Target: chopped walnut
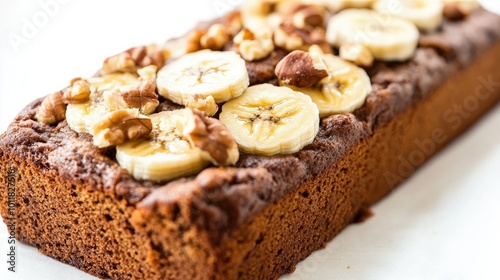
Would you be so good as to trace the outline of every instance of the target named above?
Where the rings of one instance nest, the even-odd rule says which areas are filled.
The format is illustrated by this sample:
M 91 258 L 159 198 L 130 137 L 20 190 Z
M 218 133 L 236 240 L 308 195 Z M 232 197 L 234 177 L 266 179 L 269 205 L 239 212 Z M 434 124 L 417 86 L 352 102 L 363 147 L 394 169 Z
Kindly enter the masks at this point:
M 165 63 L 165 56 L 164 52 L 155 45 L 151 45 L 146 47 L 144 46 L 132 48 L 125 51 L 117 55 L 109 57 L 105 60 L 101 69 L 101 74 L 107 74 L 117 72 L 135 72 L 139 67 L 143 67 L 151 65 L 155 65 L 160 69 Z
M 302 49 L 304 45 L 304 42 L 301 37 L 298 36 L 293 34 L 289 34 L 284 30 L 280 28 L 280 29 L 276 30 L 274 36 L 275 45 L 290 51 L 300 49 Z
M 159 104 L 158 96 L 156 93 L 156 65 L 150 65 L 137 70 L 137 75 L 130 73 L 115 73 L 89 79 L 93 92 L 90 98 L 98 98 L 103 100 L 106 107 L 110 110 L 114 110 L 136 108 L 143 114 L 151 114 Z
M 306 51 L 313 44 L 320 46 L 325 53 L 331 53 L 332 49 L 326 40 L 324 25 L 326 12 L 323 7 L 315 5 L 295 5 L 288 9 L 283 16 L 283 20 L 279 27 L 275 32 L 274 39 L 275 45 L 290 51 L 297 50 L 302 50 Z
M 70 85 L 64 92 L 63 96 L 63 100 L 66 104 L 70 104 L 83 103 L 88 101 L 91 93 L 91 88 L 90 90 L 91 84 L 87 80 L 80 78 L 76 78 L 70 81 Z
M 290 85 L 300 87 L 309 87 L 314 85 L 324 78 L 328 76 L 327 68 L 320 54 L 316 53 L 309 53 L 304 51 L 296 50 L 289 54 L 280 61 L 276 67 L 275 73 L 279 80 L 281 85 Z
M 211 96 L 206 97 L 200 94 L 198 94 L 191 97 L 187 100 L 186 107 L 193 109 L 197 109 L 203 112 L 208 116 L 212 116 L 216 114 L 219 108 L 215 101 L 215 99 Z
M 236 48 L 240 54 L 245 60 L 250 61 L 258 60 L 266 57 L 271 54 L 274 49 L 273 37 L 273 33 L 271 29 L 267 28 L 262 28 L 258 31 L 252 31 L 246 28 L 244 28 L 234 37 L 233 41 Z
M 184 133 L 194 145 L 202 150 L 203 157 L 210 161 L 217 166 L 224 166 L 234 164 L 238 161 L 239 155 L 238 147 L 234 139 L 224 124 L 220 121 L 214 118 L 206 117 L 204 113 L 199 111 L 200 110 L 193 109 L 193 122 L 186 126 Z
M 247 28 L 243 28 L 233 39 L 233 42 L 237 45 L 242 44 L 240 43 L 246 40 L 255 40 L 255 36 L 254 33 Z
M 110 146 L 123 144 L 128 140 L 133 140 L 149 134 L 152 130 L 152 123 L 151 119 L 139 115 L 138 110 L 134 109 L 122 109 L 124 110 L 119 110 L 108 113 L 103 119 L 92 126 L 90 131 L 94 137 L 94 145 L 95 145 L 101 148 Z
M 130 108 L 138 108 L 142 114 L 150 114 L 154 112 L 156 108 L 159 104 L 158 96 L 156 93 L 156 83 L 152 81 L 146 81 L 139 86 L 130 90 L 130 91 L 121 92 L 120 95 L 128 106 Z
M 237 34 L 243 27 L 243 23 L 242 16 L 240 11 L 237 10 L 232 12 L 225 17 L 224 26 L 225 24 L 227 33 L 233 36 Z
M 366 67 L 370 67 L 373 65 L 374 57 L 370 50 L 362 44 L 348 44 L 346 45 L 341 45 L 339 51 L 339 55 L 342 59 L 350 61 L 359 66 Z
M 156 92 L 156 83 L 153 81 L 146 81 L 133 85 L 120 86 L 112 90 L 103 92 L 103 96 L 106 107 L 111 110 L 115 110 L 131 108 L 139 109 L 140 113 L 148 115 L 155 111 L 159 104 L 158 96 Z
M 37 121 L 42 122 L 48 124 L 54 124 L 59 122 L 65 119 L 66 110 L 66 106 L 63 101 L 63 96 L 61 92 L 56 92 L 52 94 L 45 97 L 41 104 L 35 117 Z
M 201 39 L 206 33 L 206 31 L 202 30 L 193 30 L 187 34 L 186 37 L 187 44 L 186 49 L 186 53 L 190 53 L 198 51 L 204 49 L 201 45 Z
M 222 50 L 225 45 L 229 42 L 229 35 L 226 30 L 225 26 L 221 24 L 213 24 L 208 30 L 200 39 L 200 44 L 203 49 L 210 49 L 215 51 Z
M 151 65 L 139 69 L 137 70 L 137 74 L 138 74 L 140 79 L 144 81 L 154 81 L 156 80 L 156 76 L 157 70 L 158 69 L 156 65 Z
M 323 7 L 315 5 L 308 5 L 304 6 L 300 6 L 295 9 L 297 11 L 292 11 L 291 15 L 291 21 L 295 27 L 300 29 L 308 27 L 323 27 L 325 23 L 325 17 L 326 11 Z
M 282 23 L 279 28 L 275 32 L 274 41 L 276 45 L 285 49 L 289 51 L 298 50 L 306 50 L 312 45 L 317 45 L 326 53 L 331 53 L 332 49 L 326 40 L 325 29 L 318 27 L 317 28 L 309 27 L 303 29 L 299 29 L 293 26 Z
M 136 64 L 135 62 L 131 57 L 130 53 L 126 52 L 124 52 L 117 55 L 110 57 L 105 60 L 101 69 L 101 74 L 106 74 L 116 72 L 134 72 L 136 68 Z

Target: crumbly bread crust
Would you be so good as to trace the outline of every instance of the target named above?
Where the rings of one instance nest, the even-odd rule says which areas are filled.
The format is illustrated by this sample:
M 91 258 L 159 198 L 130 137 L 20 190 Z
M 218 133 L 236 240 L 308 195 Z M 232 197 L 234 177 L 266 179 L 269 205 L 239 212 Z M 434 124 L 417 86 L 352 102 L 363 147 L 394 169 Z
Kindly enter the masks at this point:
M 435 128 L 443 128 L 448 136 L 446 141 L 436 144 L 435 152 L 456 136 L 500 99 L 500 92 L 497 88 L 480 104 L 478 109 L 456 129 L 443 119 L 443 110 L 475 94 L 479 77 L 491 77 L 494 82 L 500 80 L 500 68 L 495 63 L 500 57 L 500 18 L 480 9 L 463 22 L 447 22 L 438 34 L 422 34 L 419 48 L 412 60 L 404 63 L 377 63 L 369 72 L 374 89 L 363 107 L 351 114 L 330 116 L 322 121 L 319 134 L 313 143 L 294 155 L 267 158 L 253 155 L 243 155 L 235 168 L 210 168 L 195 176 L 174 181 L 164 185 L 155 182 L 135 180 L 115 162 L 112 150 L 100 150 L 93 145 L 89 135 L 74 133 L 64 121 L 55 126 L 44 125 L 33 119 L 41 100 L 33 102 L 20 114 L 0 138 L 0 171 L 6 173 L 9 168 L 17 169 L 18 239 L 36 246 L 41 252 L 100 277 L 123 279 L 240 279 L 254 278 L 272 279 L 292 270 L 295 264 L 316 249 L 322 246 L 357 217 L 363 216 L 371 204 L 379 200 L 415 169 L 403 174 L 398 173 L 398 157 L 408 157 L 416 148 L 413 140 L 431 137 Z M 7 183 L 1 178 L 1 215 L 6 217 Z M 252 69 L 265 65 L 256 62 L 247 64 L 252 79 Z M 397 175 L 390 180 L 381 174 L 388 171 Z M 274 76 L 270 75 L 265 81 L 260 75 L 258 82 L 273 82 Z M 268 61 L 267 67 L 280 61 L 275 58 Z

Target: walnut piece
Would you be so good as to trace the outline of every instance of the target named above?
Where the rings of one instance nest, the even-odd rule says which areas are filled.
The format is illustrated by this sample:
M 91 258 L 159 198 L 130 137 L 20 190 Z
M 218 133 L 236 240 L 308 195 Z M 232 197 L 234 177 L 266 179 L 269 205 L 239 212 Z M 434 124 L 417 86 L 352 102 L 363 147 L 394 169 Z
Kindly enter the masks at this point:
M 156 92 L 156 75 L 157 65 L 150 65 L 137 70 L 137 75 L 130 73 L 115 73 L 89 79 L 91 85 L 93 90 L 92 96 L 96 95 L 96 98 L 102 98 L 106 107 L 111 111 L 115 110 L 135 108 L 139 109 L 140 113 L 148 115 L 154 112 L 159 103 L 158 96 Z
M 238 10 L 236 10 L 227 15 L 224 19 L 224 24 L 226 28 L 227 33 L 233 36 L 237 34 L 243 27 L 243 22 L 241 12 Z
M 372 67 L 374 60 L 374 56 L 368 48 L 361 44 L 348 44 L 346 45 L 341 45 L 339 51 L 339 56 L 343 59 L 352 62 L 358 66 L 367 67 Z
M 152 130 L 152 123 L 151 119 L 139 115 L 138 110 L 134 109 L 123 109 L 108 113 L 101 121 L 96 122 L 96 124 L 92 126 L 90 131 L 94 138 L 94 145 L 95 145 L 101 148 L 110 146 L 123 144 L 128 140 L 133 140 L 149 134 Z
M 224 166 L 234 164 L 239 160 L 239 151 L 236 142 L 224 124 L 215 118 L 206 117 L 204 113 L 196 109 L 192 109 L 193 115 L 193 121 L 185 127 L 184 133 L 193 144 L 202 150 L 203 157 L 210 161 L 215 165 L 220 166 Z
M 215 101 L 215 99 L 211 96 L 205 97 L 204 95 L 198 94 L 189 98 L 186 103 L 186 107 L 193 109 L 197 109 L 203 112 L 208 116 L 212 116 L 216 114 L 219 108 Z
M 152 81 L 146 81 L 139 86 L 130 90 L 131 91 L 121 92 L 120 95 L 129 108 L 138 108 L 142 114 L 150 114 L 155 111 L 156 108 L 159 104 L 158 96 L 156 93 L 156 83 Z
M 275 31 L 274 40 L 276 46 L 283 48 L 289 51 L 298 50 L 306 50 L 312 45 L 316 45 L 320 46 L 324 53 L 331 53 L 332 49 L 326 40 L 325 29 L 318 27 L 308 27 L 301 29 L 299 29 L 294 26 L 290 24 L 282 23 L 279 28 Z
M 262 27 L 259 31 L 251 31 L 250 29 L 244 28 L 233 38 L 234 45 L 241 56 L 247 61 L 252 61 L 262 59 L 266 57 L 274 51 L 273 33 L 271 29 Z
M 142 46 L 129 49 L 117 55 L 107 58 L 103 63 L 101 70 L 101 74 L 107 74 L 117 72 L 129 72 L 134 73 L 139 67 L 143 67 L 151 65 L 155 65 L 160 69 L 165 63 L 165 56 L 164 52 L 155 45 L 151 45 L 149 46 Z
M 106 107 L 112 111 L 116 110 L 134 108 L 138 109 L 141 114 L 150 114 L 155 111 L 159 104 L 158 96 L 156 92 L 156 83 L 153 81 L 145 81 L 132 85 L 120 86 L 112 90 L 106 91 L 103 93 L 103 97 Z
M 324 78 L 328 76 L 327 68 L 320 54 L 315 52 L 311 53 L 299 50 L 295 50 L 282 59 L 276 66 L 275 73 L 279 80 L 281 85 L 288 85 L 300 87 L 309 87 L 314 85 Z
M 63 96 L 61 92 L 56 92 L 52 94 L 45 97 L 41 104 L 35 117 L 37 121 L 42 122 L 48 124 L 54 124 L 59 122 L 65 119 L 66 110 L 66 106 L 63 101 Z
M 208 30 L 200 39 L 200 46 L 204 49 L 210 49 L 216 51 L 222 50 L 225 45 L 229 42 L 229 35 L 226 30 L 225 26 L 221 24 L 213 24 Z
M 308 26 L 313 27 L 323 27 L 325 23 L 325 17 L 326 11 L 323 7 L 315 5 L 303 5 L 299 6 L 291 12 L 291 20 L 294 26 L 299 29 L 304 28 Z
M 206 34 L 206 30 L 191 30 L 186 36 L 187 44 L 186 49 L 186 53 L 190 53 L 198 51 L 203 49 L 200 42 L 202 37 Z
M 144 81 L 155 81 L 156 79 L 156 75 L 158 67 L 155 65 L 151 65 L 139 69 L 137 70 L 137 74 L 138 74 L 140 79 Z
M 91 84 L 86 80 L 78 77 L 71 80 L 70 85 L 64 92 L 63 97 L 63 101 L 67 104 L 72 104 L 83 103 L 89 100 L 91 92 L 90 88 Z
M 295 4 L 284 12 L 283 21 L 275 32 L 274 39 L 275 45 L 289 51 L 298 50 L 307 50 L 310 46 L 315 44 L 321 47 L 325 53 L 331 53 L 332 50 L 326 39 L 324 26 L 326 10 L 321 6 L 313 5 Z

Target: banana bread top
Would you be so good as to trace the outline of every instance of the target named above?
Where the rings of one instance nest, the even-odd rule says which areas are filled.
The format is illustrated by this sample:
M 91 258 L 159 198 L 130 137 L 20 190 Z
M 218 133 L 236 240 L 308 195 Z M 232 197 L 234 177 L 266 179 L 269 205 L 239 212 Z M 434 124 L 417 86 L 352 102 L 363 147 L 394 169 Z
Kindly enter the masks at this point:
M 470 61 L 500 38 L 500 17 L 479 9 L 463 21 L 445 21 L 438 32 L 427 34 L 421 34 L 418 48 L 412 60 L 401 63 L 376 62 L 374 66 L 367 70 L 373 85 L 373 92 L 368 96 L 364 105 L 353 113 L 329 116 L 321 121 L 319 132 L 314 142 L 295 154 L 271 157 L 243 154 L 234 168 L 207 168 L 198 175 L 163 183 L 136 180 L 116 163 L 113 149 L 99 149 L 92 144 L 92 137 L 84 133 L 77 133 L 69 128 L 65 120 L 55 126 L 50 126 L 34 120 L 42 99 L 36 100 L 23 110 L 0 138 L 0 153 L 11 153 L 36 165 L 48 173 L 125 200 L 131 205 L 152 209 L 157 204 L 186 203 L 190 211 L 189 217 L 192 223 L 208 231 L 214 244 L 221 242 L 228 231 L 248 220 L 251 216 L 288 193 L 301 182 L 315 175 L 332 164 L 359 141 L 412 104 L 429 94 L 455 72 L 467 66 Z M 273 71 L 278 62 L 287 52 L 278 48 L 271 56 L 263 61 L 246 63 L 251 84 L 267 82 L 277 83 Z M 177 107 L 164 99 L 159 108 L 166 110 Z

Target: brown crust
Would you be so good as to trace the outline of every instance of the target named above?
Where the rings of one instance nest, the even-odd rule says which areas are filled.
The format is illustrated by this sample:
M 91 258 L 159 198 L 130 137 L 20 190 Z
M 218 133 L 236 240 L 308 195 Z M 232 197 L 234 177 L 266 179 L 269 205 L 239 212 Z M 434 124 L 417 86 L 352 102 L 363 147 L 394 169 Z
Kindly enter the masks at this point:
M 133 216 L 134 230 L 144 230 L 137 235 L 146 234 L 163 213 L 170 218 L 175 212 L 183 222 L 176 226 L 189 225 L 184 231 L 198 234 L 197 257 L 210 260 L 200 268 L 207 269 L 216 262 L 213 248 L 228 246 L 236 241 L 235 233 L 273 207 L 266 207 L 279 202 L 297 192 L 304 182 L 314 182 L 343 160 L 363 143 L 377 136 L 377 131 L 395 123 L 390 121 L 413 108 L 447 80 L 462 69 L 467 69 L 473 60 L 500 39 L 500 18 L 482 10 L 473 14 L 462 22 L 446 22 L 441 33 L 422 36 L 421 45 L 413 59 L 404 63 L 378 63 L 368 71 L 375 89 L 363 107 L 352 114 L 336 115 L 322 120 L 319 134 L 313 143 L 294 155 L 275 157 L 264 157 L 252 155 L 243 155 L 235 168 L 208 168 L 196 177 L 177 180 L 164 185 L 155 182 L 135 180 L 114 161 L 112 151 L 100 150 L 93 145 L 89 135 L 74 133 L 64 121 L 53 127 L 36 122 L 33 118 L 42 100 L 37 100 L 23 110 L 0 138 L 0 157 L 4 163 L 9 158 L 23 173 L 40 172 L 42 177 L 36 186 L 41 187 L 55 177 L 59 185 L 78 185 L 78 194 L 83 193 L 82 186 L 91 193 L 96 192 L 110 199 L 112 205 L 118 201 L 132 208 L 129 212 L 123 213 L 125 220 Z M 43 252 L 84 269 L 95 275 L 129 278 L 118 270 L 98 263 L 88 263 L 64 258 L 49 244 L 42 244 L 30 229 L 34 225 L 24 224 L 20 239 L 39 246 L 48 246 Z M 286 266 L 278 268 L 266 275 L 277 275 L 291 269 L 291 265 L 319 246 L 314 243 L 285 262 Z M 162 241 L 158 240 L 147 245 L 146 250 L 157 252 L 158 256 L 147 256 L 150 265 L 168 256 L 158 249 Z M 334 230 L 327 233 L 320 241 L 324 243 L 351 221 L 353 217 L 341 221 Z M 366 203 L 372 204 L 388 192 L 388 188 L 373 193 Z M 251 64 L 249 72 L 252 77 L 252 67 L 272 67 L 273 62 Z M 358 210 L 367 205 L 355 205 L 345 217 L 356 215 Z M 217 269 L 222 274 L 232 270 L 224 265 Z M 27 211 L 25 223 L 32 219 Z M 273 77 L 268 75 L 264 81 L 272 81 Z M 150 225 L 145 218 L 153 219 Z M 3 217 L 6 210 L 2 208 Z M 3 181 L 1 187 L 6 188 Z M 184 235 L 180 239 L 188 238 Z

